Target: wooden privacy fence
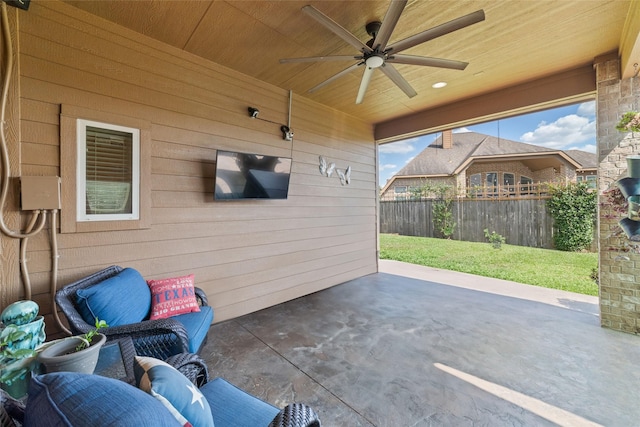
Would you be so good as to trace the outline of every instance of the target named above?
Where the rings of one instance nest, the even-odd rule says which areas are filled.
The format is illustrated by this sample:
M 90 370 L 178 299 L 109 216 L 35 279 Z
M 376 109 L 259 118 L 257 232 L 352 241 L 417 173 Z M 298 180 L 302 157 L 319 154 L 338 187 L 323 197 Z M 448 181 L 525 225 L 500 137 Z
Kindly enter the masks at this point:
M 505 237 L 507 244 L 552 249 L 553 245 L 553 220 L 547 209 L 546 200 L 540 199 L 492 200 L 482 199 L 457 199 L 452 206 L 453 215 L 456 226 L 452 238 L 455 240 L 481 242 L 485 242 L 484 229 L 500 234 Z M 428 199 L 417 201 L 380 201 L 380 232 L 423 237 L 441 237 L 440 232 L 434 229 L 432 208 L 433 200 Z

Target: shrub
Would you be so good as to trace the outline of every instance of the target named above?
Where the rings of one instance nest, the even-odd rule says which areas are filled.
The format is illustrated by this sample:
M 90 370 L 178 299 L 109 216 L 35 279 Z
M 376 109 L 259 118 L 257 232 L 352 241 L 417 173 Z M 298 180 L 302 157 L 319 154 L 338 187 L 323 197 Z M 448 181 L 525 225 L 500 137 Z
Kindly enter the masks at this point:
M 503 236 L 499 234 L 494 231 L 490 234 L 488 230 L 489 229 L 484 229 L 485 238 L 486 238 L 494 249 L 501 249 L 502 244 L 504 244 L 506 240 Z
M 588 248 L 591 244 L 593 239 L 595 215 L 596 215 L 597 195 L 595 191 L 591 191 L 585 183 L 571 183 L 564 185 L 550 186 L 551 198 L 546 202 L 554 221 L 554 244 L 556 249 L 566 251 L 578 251 Z
M 440 186 L 435 186 L 431 189 L 437 196 L 434 201 L 432 206 L 432 210 L 434 218 L 434 225 L 438 231 L 442 234 L 443 238 L 450 239 L 454 232 L 456 224 L 453 220 L 452 204 L 454 200 L 453 187 L 445 185 L 438 185 Z

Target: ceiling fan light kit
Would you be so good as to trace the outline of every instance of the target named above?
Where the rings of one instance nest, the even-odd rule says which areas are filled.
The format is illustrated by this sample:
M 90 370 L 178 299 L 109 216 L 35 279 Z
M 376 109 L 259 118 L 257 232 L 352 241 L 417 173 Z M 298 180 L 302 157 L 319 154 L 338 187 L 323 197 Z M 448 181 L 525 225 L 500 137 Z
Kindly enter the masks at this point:
M 370 68 L 377 68 L 383 65 L 385 61 L 385 60 L 382 56 L 376 55 L 372 55 L 365 60 L 366 65 Z
M 382 21 L 375 21 L 367 23 L 365 29 L 372 38 L 365 44 L 354 35 L 319 10 L 310 5 L 304 6 L 301 10 L 361 52 L 361 54 L 351 56 L 345 55 L 279 59 L 281 63 L 326 62 L 331 61 L 354 60 L 359 61 L 308 90 L 309 93 L 313 92 L 364 65 L 364 70 L 355 104 L 361 104 L 375 70 L 379 69 L 410 98 L 418 94 L 392 64 L 399 64 L 423 66 L 460 70 L 464 70 L 467 66 L 467 62 L 439 58 L 399 54 L 400 52 L 428 41 L 485 20 L 485 15 L 482 9 L 424 31 L 397 42 L 388 45 L 389 40 L 406 5 L 407 0 L 393 0 L 390 5 Z

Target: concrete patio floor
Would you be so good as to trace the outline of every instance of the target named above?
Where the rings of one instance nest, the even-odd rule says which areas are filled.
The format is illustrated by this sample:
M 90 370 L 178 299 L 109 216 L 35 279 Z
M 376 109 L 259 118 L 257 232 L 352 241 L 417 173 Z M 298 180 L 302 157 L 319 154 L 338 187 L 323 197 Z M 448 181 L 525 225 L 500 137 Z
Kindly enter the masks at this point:
M 203 355 L 213 377 L 220 376 L 278 407 L 294 401 L 307 403 L 317 411 L 325 427 L 342 426 L 625 426 L 640 426 L 640 337 L 600 328 L 597 298 L 409 264 L 381 260 L 380 272 L 239 318 L 213 325 Z

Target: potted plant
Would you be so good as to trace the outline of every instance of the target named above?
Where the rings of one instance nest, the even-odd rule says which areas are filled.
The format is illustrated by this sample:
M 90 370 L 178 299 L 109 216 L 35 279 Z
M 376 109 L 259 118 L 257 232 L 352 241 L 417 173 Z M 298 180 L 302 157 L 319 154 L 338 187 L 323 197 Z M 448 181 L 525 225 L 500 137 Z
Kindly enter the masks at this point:
M 616 127 L 617 130 L 623 132 L 640 132 L 640 112 L 630 111 L 625 113 L 617 124 Z
M 83 335 L 70 337 L 55 341 L 44 346 L 39 352 L 37 358 L 38 362 L 43 366 L 46 373 L 65 371 L 78 372 L 92 374 L 97 363 L 100 349 L 106 341 L 106 336 L 97 332 L 102 328 L 108 326 L 104 320 L 98 320 L 96 317 L 95 328 Z

